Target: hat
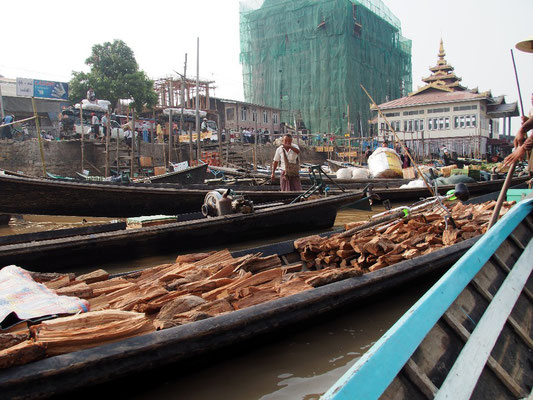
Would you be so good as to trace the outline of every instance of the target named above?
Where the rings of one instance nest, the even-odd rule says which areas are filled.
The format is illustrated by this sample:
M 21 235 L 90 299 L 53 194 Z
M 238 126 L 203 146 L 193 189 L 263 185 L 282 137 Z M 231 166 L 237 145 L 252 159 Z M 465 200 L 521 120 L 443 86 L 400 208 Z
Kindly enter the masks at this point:
M 524 51 L 524 52 L 533 53 L 533 36 L 531 36 L 519 42 L 514 46 L 519 50 Z
M 96 114 L 94 112 L 90 114 L 93 116 Z

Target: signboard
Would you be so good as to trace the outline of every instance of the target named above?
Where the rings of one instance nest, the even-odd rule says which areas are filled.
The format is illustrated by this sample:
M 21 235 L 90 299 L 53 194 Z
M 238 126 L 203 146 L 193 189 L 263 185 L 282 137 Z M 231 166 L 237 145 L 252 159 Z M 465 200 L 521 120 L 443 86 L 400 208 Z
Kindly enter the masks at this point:
M 16 92 L 17 96 L 44 98 L 63 100 L 68 100 L 68 83 L 21 78 L 17 78 L 16 83 Z
M 33 79 L 20 78 L 16 78 L 16 95 L 19 96 L 23 96 L 32 97 L 33 95 Z
M 39 80 L 34 80 L 34 97 L 45 98 L 57 99 L 64 100 L 68 100 L 68 83 Z

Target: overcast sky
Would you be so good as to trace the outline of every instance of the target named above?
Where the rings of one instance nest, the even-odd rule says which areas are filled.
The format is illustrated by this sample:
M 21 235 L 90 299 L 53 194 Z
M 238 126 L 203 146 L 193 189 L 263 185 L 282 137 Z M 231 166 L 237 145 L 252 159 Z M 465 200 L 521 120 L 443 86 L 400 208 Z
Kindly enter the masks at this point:
M 1 10 L 3 39 L 0 74 L 10 78 L 22 77 L 58 81 L 70 81 L 72 71 L 89 70 L 84 61 L 90 54 L 93 45 L 121 38 L 132 48 L 140 67 L 153 79 L 172 75 L 183 70 L 184 54 L 188 53 L 188 75 L 196 75 L 196 38 L 200 36 L 200 78 L 216 81 L 216 96 L 243 100 L 241 67 L 239 63 L 239 0 L 149 1 L 111 1 L 93 0 L 89 2 L 41 1 L 3 2 Z M 470 88 L 477 87 L 482 91 L 491 90 L 493 95 L 506 95 L 507 102 L 517 101 L 518 95 L 510 52 L 516 43 L 533 34 L 533 0 L 384 0 L 385 5 L 401 20 L 403 35 L 412 40 L 413 89 L 422 84 L 421 78 L 430 75 L 429 67 L 436 65 L 439 42 L 443 38 L 447 61 L 455 67 L 456 74 L 463 79 L 462 83 Z M 526 114 L 531 107 L 530 99 L 533 88 L 533 55 L 514 50 Z

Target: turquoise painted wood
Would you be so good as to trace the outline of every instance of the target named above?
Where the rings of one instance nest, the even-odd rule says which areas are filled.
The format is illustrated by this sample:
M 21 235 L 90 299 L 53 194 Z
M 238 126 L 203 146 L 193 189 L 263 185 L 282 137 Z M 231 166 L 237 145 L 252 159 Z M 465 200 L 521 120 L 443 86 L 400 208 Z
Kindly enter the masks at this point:
M 378 399 L 383 393 L 417 348 L 427 334 L 488 260 L 501 244 L 512 232 L 516 227 L 533 209 L 533 199 L 525 199 L 514 207 L 494 225 L 490 231 L 486 234 L 408 311 L 401 318 L 383 337 L 379 339 L 371 349 L 352 367 L 323 395 L 322 399 L 333 399 L 337 400 L 348 399 L 363 399 L 367 400 Z

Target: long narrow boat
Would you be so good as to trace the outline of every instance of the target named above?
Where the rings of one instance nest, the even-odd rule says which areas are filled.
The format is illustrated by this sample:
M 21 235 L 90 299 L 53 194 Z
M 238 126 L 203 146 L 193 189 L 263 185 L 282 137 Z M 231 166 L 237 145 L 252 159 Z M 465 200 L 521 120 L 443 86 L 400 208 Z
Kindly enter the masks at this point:
M 261 206 L 252 213 L 245 214 L 240 213 L 208 218 L 203 217 L 201 213 L 191 220 L 185 220 L 192 216 L 185 216 L 184 221 L 155 226 L 133 229 L 120 229 L 99 233 L 93 231 L 55 238 L 47 237 L 52 233 L 42 233 L 25 236 L 25 242 L 0 245 L 0 266 L 13 264 L 36 271 L 56 271 L 62 269 L 96 265 L 107 261 L 126 260 L 143 257 L 216 245 L 226 245 L 245 240 L 279 236 L 301 231 L 318 230 L 329 228 L 333 225 L 339 208 L 363 200 L 367 200 L 363 192 L 353 192 L 345 194 L 290 204 L 268 204 Z
M 172 184 L 125 184 L 94 182 L 72 182 L 5 175 L 0 175 L 0 191 L 2 195 L 0 202 L 0 213 L 91 216 L 114 217 L 127 217 L 164 214 L 173 215 L 199 211 L 208 190 L 214 189 L 208 185 L 191 185 L 186 187 Z M 231 187 L 237 192 L 244 195 L 255 203 L 274 202 L 295 198 L 303 192 L 282 192 L 276 187 L 237 187 Z M 391 187 L 382 188 L 378 187 L 373 191 L 384 200 L 389 199 L 400 201 L 408 201 L 430 196 L 428 188 L 416 188 L 402 189 Z M 501 187 L 503 180 L 467 184 L 471 195 L 477 195 L 493 192 Z M 345 185 L 349 191 L 360 190 L 369 182 L 360 181 L 352 185 Z M 512 179 L 512 185 L 525 182 L 528 177 L 517 177 Z M 444 193 L 454 187 L 453 185 L 439 186 L 439 192 Z M 331 193 L 340 193 L 339 189 L 334 185 L 330 185 Z
M 0 391 L 5 398 L 26 398 L 47 397 L 118 379 L 129 375 L 181 363 L 185 365 L 194 358 L 269 333 L 282 330 L 358 302 L 373 295 L 380 294 L 430 276 L 441 274 L 463 255 L 480 238 L 474 237 L 457 244 L 356 277 L 342 280 L 286 297 L 203 320 L 72 353 L 55 356 L 28 364 L 3 370 L 0 374 Z M 265 256 L 277 254 L 285 265 L 293 265 L 300 260 L 300 254 L 295 251 L 293 240 L 232 253 L 236 257 L 248 254 L 261 253 Z
M 168 172 L 164 174 L 157 175 L 139 179 L 140 182 L 149 183 L 172 183 L 184 185 L 193 184 L 201 184 L 205 181 L 208 164 L 201 164 L 201 165 L 189 167 L 185 169 L 178 171 Z
M 513 399 L 530 398 L 533 381 L 533 306 L 531 271 L 533 267 L 533 197 L 522 201 L 509 212 L 470 249 L 351 369 L 324 395 L 322 399 Z

